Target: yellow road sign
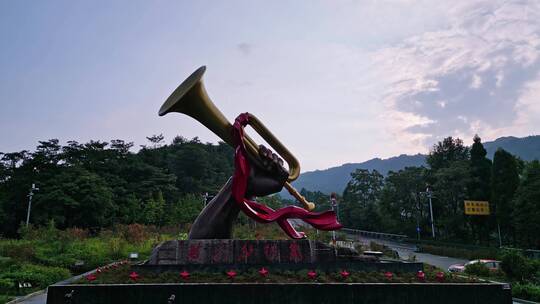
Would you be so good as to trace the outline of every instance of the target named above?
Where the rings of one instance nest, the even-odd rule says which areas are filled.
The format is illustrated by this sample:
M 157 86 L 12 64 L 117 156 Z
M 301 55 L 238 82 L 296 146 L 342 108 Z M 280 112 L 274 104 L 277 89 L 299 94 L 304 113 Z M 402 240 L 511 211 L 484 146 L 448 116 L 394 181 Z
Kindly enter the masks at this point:
M 465 200 L 464 203 L 464 210 L 466 215 L 489 215 L 490 213 L 489 202 L 487 201 L 475 201 Z

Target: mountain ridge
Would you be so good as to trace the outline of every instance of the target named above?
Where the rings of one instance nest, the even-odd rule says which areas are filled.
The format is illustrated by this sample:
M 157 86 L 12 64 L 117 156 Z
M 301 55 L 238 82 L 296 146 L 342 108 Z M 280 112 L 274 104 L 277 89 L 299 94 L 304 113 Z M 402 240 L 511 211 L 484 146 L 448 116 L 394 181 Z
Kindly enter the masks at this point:
M 305 172 L 294 182 L 294 186 L 298 189 L 305 189 L 311 191 L 320 191 L 327 194 L 333 192 L 342 193 L 346 185 L 350 178 L 350 174 L 357 169 L 361 169 L 376 170 L 383 175 L 387 175 L 389 171 L 397 171 L 406 167 L 426 165 L 426 155 L 420 153 L 413 155 L 401 154 L 401 155 L 383 159 L 378 157 L 359 163 L 347 163 L 337 166 L 324 169 Z M 492 159 L 495 152 L 499 147 L 527 161 L 535 159 L 540 159 L 540 135 L 533 135 L 525 137 L 505 136 L 483 143 L 487 153 L 487 157 Z M 289 194 L 281 191 L 283 197 L 290 198 Z

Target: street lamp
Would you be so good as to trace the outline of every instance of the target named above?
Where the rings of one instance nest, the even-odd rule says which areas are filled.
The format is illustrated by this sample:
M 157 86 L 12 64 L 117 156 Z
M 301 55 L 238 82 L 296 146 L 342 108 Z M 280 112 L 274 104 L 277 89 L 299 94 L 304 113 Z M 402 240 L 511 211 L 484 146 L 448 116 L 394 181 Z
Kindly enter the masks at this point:
M 435 234 L 434 221 L 432 203 L 432 192 L 429 187 L 429 185 L 428 185 L 426 190 L 426 194 L 429 200 L 430 212 L 431 223 L 432 233 L 432 237 L 435 238 Z
M 430 214 L 432 233 L 432 237 L 435 238 L 434 218 L 433 214 L 432 201 L 433 192 L 430 189 L 428 184 L 425 192 L 421 192 L 422 194 L 426 194 L 427 198 L 428 197 L 430 210 Z
M 26 227 L 28 227 L 29 223 L 30 216 L 31 210 L 32 198 L 34 194 L 34 191 L 39 191 L 39 188 L 35 187 L 35 184 L 33 183 L 28 195 L 27 195 L 29 199 L 28 204 L 27 214 L 26 223 Z

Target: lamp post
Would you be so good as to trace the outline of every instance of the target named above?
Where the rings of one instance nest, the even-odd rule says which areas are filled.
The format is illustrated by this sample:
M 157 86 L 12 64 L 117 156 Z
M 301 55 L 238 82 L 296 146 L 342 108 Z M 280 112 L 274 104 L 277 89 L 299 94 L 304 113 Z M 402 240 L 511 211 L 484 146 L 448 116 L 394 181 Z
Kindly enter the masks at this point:
M 39 188 L 35 187 L 35 184 L 33 183 L 28 195 L 29 200 L 28 201 L 28 205 L 26 223 L 26 227 L 28 227 L 29 223 L 30 216 L 31 210 L 32 198 L 34 194 L 34 191 L 39 191 Z
M 430 213 L 431 223 L 432 233 L 432 237 L 435 238 L 434 220 L 433 214 L 432 201 L 432 193 L 428 185 L 426 190 L 426 194 L 429 200 Z

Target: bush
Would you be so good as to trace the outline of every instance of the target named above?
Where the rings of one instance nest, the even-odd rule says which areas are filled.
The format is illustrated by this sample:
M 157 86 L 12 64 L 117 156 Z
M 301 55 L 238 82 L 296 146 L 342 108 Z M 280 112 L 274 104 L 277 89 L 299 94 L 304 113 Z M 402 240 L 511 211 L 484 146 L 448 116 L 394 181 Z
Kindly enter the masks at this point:
M 16 263 L 12 258 L 8 257 L 4 257 L 0 256 L 0 270 L 8 269 L 8 268 Z
M 4 278 L 0 278 L 0 292 L 5 293 L 6 293 L 9 291 L 14 289 L 16 285 L 14 281 L 11 279 Z
M 62 233 L 65 235 L 71 240 L 82 240 L 87 239 L 89 235 L 88 230 L 83 229 L 79 228 L 68 228 Z
M 503 256 L 501 264 L 501 268 L 508 278 L 521 282 L 532 279 L 538 267 L 536 263 L 524 257 L 523 255 L 516 251 L 507 251 Z
M 12 296 L 4 295 L 0 295 L 0 303 L 6 303 L 12 300 L 13 298 Z
M 34 260 L 35 256 L 34 243 L 30 241 L 4 240 L 0 242 L 0 256 L 9 257 L 21 261 L 29 261 Z
M 531 284 L 523 284 L 517 283 L 512 285 L 512 296 L 518 298 L 526 300 L 535 301 L 537 302 L 540 301 L 540 286 L 535 285 Z
M 490 270 L 482 263 L 473 263 L 475 264 L 470 264 L 465 267 L 465 273 L 473 275 L 481 276 L 486 277 L 490 275 Z
M 1 274 L 0 279 L 5 279 L 10 280 L 14 282 L 28 282 L 32 284 L 32 286 L 37 287 L 44 288 L 48 286 L 59 281 L 69 278 L 71 275 L 68 269 L 57 267 L 52 267 L 42 266 L 30 264 L 24 264 L 19 267 L 13 267 L 6 272 Z

